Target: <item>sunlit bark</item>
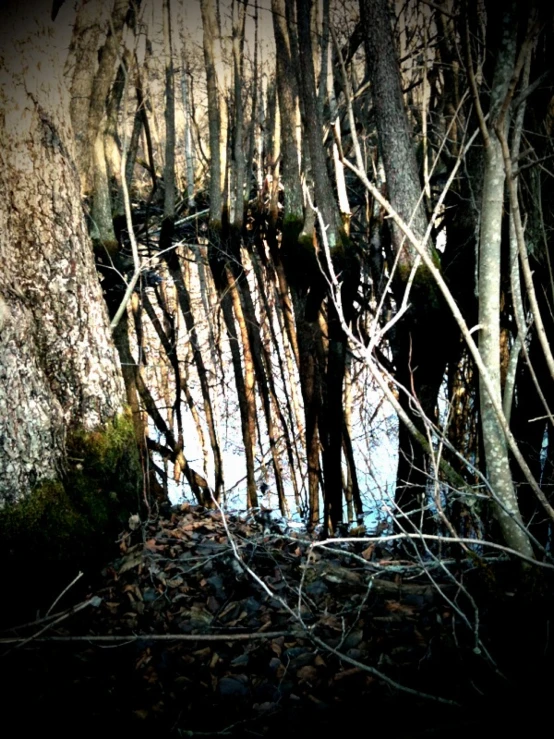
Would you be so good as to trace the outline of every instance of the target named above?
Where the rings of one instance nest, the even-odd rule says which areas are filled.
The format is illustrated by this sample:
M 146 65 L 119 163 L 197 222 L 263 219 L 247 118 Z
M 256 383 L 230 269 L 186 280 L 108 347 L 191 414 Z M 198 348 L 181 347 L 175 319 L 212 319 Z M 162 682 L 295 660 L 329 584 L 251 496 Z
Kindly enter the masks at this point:
M 112 342 L 107 313 L 94 266 L 91 247 L 82 214 L 79 178 L 75 167 L 68 100 L 62 79 L 63 63 L 48 16 L 38 21 L 35 33 L 7 10 L 3 20 L 12 31 L 13 49 L 5 49 L 0 87 L 0 159 L 0 189 L 4 195 L 0 201 L 0 252 L 2 263 L 2 286 L 0 290 L 0 434 L 3 440 L 3 452 L 0 456 L 0 497 L 3 504 L 23 497 L 45 479 L 60 480 L 63 468 L 66 433 L 71 426 L 92 430 L 122 410 L 125 397 L 118 359 Z
M 201 6 L 203 26 L 203 43 L 207 80 L 210 156 L 210 220 L 214 226 L 221 223 L 223 209 L 227 206 L 225 194 L 227 135 L 227 104 L 220 34 L 216 14 L 214 0 L 201 0 Z
M 115 78 L 118 56 L 121 52 L 122 35 L 130 0 L 116 0 L 109 21 L 107 35 L 101 50 L 97 48 L 99 33 L 93 16 L 102 10 L 97 0 L 90 0 L 81 7 L 79 14 L 83 16 L 74 29 L 74 46 L 78 56 L 73 75 L 72 96 L 74 102 L 71 110 L 73 127 L 79 142 L 77 150 L 78 164 L 82 177 L 83 190 L 90 193 L 92 202 L 91 219 L 93 238 L 110 250 L 115 244 L 115 234 L 113 228 L 111 199 L 105 148 L 106 144 L 106 106 L 109 93 Z M 98 62 L 94 59 L 98 53 Z

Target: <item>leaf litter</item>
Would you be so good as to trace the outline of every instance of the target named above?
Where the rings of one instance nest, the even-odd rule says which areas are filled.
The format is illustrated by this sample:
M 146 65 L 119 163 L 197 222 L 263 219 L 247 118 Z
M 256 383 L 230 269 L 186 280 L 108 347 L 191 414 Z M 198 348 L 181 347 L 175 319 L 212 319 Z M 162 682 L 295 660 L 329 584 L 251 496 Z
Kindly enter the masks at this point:
M 471 603 L 447 567 L 437 567 L 432 576 L 422 562 L 397 559 L 380 543 L 356 542 L 320 545 L 305 533 L 268 532 L 264 522 L 251 515 L 227 515 L 186 504 L 140 527 L 133 526 L 120 537 L 120 556 L 103 570 L 101 586 L 79 605 L 2 634 L 5 666 L 17 672 L 40 709 L 42 726 L 51 718 L 60 729 L 75 711 L 90 726 L 102 726 L 114 733 L 125 729 L 135 736 L 149 734 L 153 728 L 167 736 L 254 736 L 301 735 L 306 724 L 315 729 L 339 728 L 347 715 L 387 726 L 389 735 L 403 736 L 415 717 L 432 715 L 436 726 L 466 726 L 468 719 L 463 707 L 484 696 L 502 671 L 475 647 L 477 623 L 468 621 Z M 22 683 L 17 678 L 12 684 L 14 695 Z

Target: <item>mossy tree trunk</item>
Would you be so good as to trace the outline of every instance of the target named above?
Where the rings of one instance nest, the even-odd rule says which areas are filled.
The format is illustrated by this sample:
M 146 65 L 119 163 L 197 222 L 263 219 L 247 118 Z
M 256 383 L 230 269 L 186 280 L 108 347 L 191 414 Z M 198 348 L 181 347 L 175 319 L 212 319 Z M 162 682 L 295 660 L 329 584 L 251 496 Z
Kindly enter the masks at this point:
M 233 259 L 240 256 L 240 247 L 234 248 L 238 239 L 237 224 L 229 229 L 229 212 L 227 160 L 227 131 L 228 121 L 227 98 L 229 83 L 222 57 L 222 40 L 214 0 L 201 0 L 204 57 L 207 77 L 207 86 L 210 156 L 210 213 L 210 239 L 208 247 L 208 259 L 219 298 L 230 343 L 235 380 L 241 418 L 241 427 L 246 461 L 248 506 L 257 507 L 257 495 L 255 475 L 256 421 L 255 374 L 250 344 L 232 264 Z M 240 213 L 235 212 L 242 223 L 242 207 Z
M 308 486 L 309 523 L 313 528 L 319 521 L 319 499 L 320 481 L 319 438 L 317 420 L 320 404 L 320 395 L 317 390 L 315 361 L 316 351 L 315 344 L 319 342 L 318 325 L 309 323 L 305 318 L 310 268 L 306 266 L 309 259 L 307 252 L 312 246 L 299 243 L 304 223 L 304 207 L 300 171 L 300 143 L 298 134 L 300 123 L 300 100 L 297 75 L 298 50 L 295 46 L 295 22 L 294 0 L 272 0 L 273 22 L 277 56 L 276 78 L 281 124 L 281 179 L 284 191 L 284 212 L 280 248 L 277 239 L 277 224 L 275 220 L 270 223 L 269 242 L 272 258 L 279 284 L 279 294 L 286 332 L 297 363 L 304 406 L 305 441 L 307 466 Z M 311 233 L 307 240 L 311 242 Z
M 24 499 L 32 490 L 47 481 L 59 481 L 66 470 L 65 447 L 67 430 L 77 428 L 89 430 L 101 427 L 122 410 L 125 397 L 122 378 L 82 211 L 79 178 L 75 165 L 67 94 L 63 78 L 63 44 L 57 44 L 56 27 L 52 27 L 46 7 L 35 25 L 24 23 L 19 13 L 7 11 L 4 21 L 13 25 L 12 48 L 5 51 L 0 91 L 0 106 L 6 113 L 0 117 L 1 156 L 0 179 L 0 251 L 3 275 L 0 291 L 0 410 L 0 505 Z

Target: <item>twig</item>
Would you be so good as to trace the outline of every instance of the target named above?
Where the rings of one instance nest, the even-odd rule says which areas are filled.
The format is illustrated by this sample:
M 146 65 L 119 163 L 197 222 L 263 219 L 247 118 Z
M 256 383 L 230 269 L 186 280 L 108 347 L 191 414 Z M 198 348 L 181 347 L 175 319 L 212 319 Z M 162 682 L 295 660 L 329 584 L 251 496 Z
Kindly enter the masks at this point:
M 57 619 L 62 616 L 67 616 L 71 615 L 74 611 L 75 606 L 72 606 L 64 611 L 52 614 L 49 616 L 45 616 L 34 621 L 23 624 L 19 624 L 2 630 L 4 632 L 8 632 L 21 630 L 25 629 L 42 624 Z
M 396 682 L 375 668 L 356 661 L 338 651 L 314 635 L 312 629 L 304 623 L 300 612 L 302 584 L 299 589 L 298 612 L 294 611 L 282 597 L 272 591 L 264 581 L 241 559 L 235 542 L 228 527 L 225 515 L 219 504 L 212 495 L 212 501 L 222 515 L 222 521 L 237 561 L 264 590 L 268 595 L 279 602 L 301 627 L 300 635 L 310 640 L 315 644 L 336 655 L 342 660 L 348 662 L 388 684 L 401 692 L 405 692 L 429 700 L 449 705 L 459 705 L 454 702 L 440 697 L 420 692 Z M 312 549 L 316 547 L 318 542 L 312 543 Z M 302 579 L 303 583 L 306 570 L 304 570 Z
M 74 578 L 72 582 L 67 585 L 65 589 L 61 592 L 51 605 L 46 614 L 47 618 L 53 609 L 56 605 L 70 588 L 83 576 L 83 572 L 81 570 L 75 578 Z
M 380 192 L 357 167 L 345 158 L 344 163 L 355 172 L 372 195 L 385 209 L 390 216 L 404 233 L 421 256 L 425 265 L 435 280 L 447 303 L 455 320 L 459 327 L 482 378 L 491 402 L 506 438 L 509 447 L 527 481 L 549 517 L 554 521 L 554 510 L 535 479 L 528 465 L 506 420 L 501 404 L 497 399 L 494 390 L 494 386 L 489 372 L 484 364 L 476 343 L 470 333 L 465 320 L 456 302 L 441 273 L 425 249 L 423 244 Z M 371 357 L 366 355 L 367 363 L 378 383 L 380 378 L 376 372 Z M 351 339 L 352 334 L 346 322 L 342 321 L 343 328 Z M 449 179 L 452 178 L 460 162 L 457 162 Z M 466 151 L 476 135 L 475 133 L 466 146 Z M 385 382 L 379 385 L 386 392 Z M 360 351 L 365 351 L 365 347 L 360 347 Z
M 347 542 L 380 542 L 407 539 L 414 540 L 414 539 L 435 541 L 450 544 L 466 544 L 490 547 L 520 558 L 537 566 L 554 571 L 554 565 L 536 560 L 506 546 L 485 540 L 463 537 L 448 537 L 437 535 L 418 533 L 407 533 L 402 533 L 384 536 L 368 537 L 332 538 L 324 540 L 320 542 L 312 542 L 312 548 L 319 547 L 325 544 Z
M 16 643 L 15 649 L 18 649 L 35 640 L 48 630 L 57 624 L 65 620 L 70 616 L 78 612 L 91 605 L 98 607 L 100 604 L 101 600 L 97 595 L 89 600 L 83 602 L 74 607 L 69 611 L 62 614 L 57 618 L 45 626 L 35 634 L 23 640 L 14 637 L 0 640 L 0 643 Z M 13 650 L 7 650 L 9 651 L 2 656 L 6 656 Z
M 173 641 L 180 642 L 211 641 L 215 642 L 228 641 L 247 641 L 277 638 L 283 636 L 305 636 L 296 630 L 287 631 L 263 632 L 232 634 L 154 634 L 98 635 L 73 635 L 42 637 L 44 638 L 32 637 L 23 641 L 15 637 L 1 638 L 0 644 L 17 644 L 18 648 L 25 645 L 31 640 L 43 643 L 48 642 L 84 642 L 109 643 L 116 642 L 131 643 L 139 641 Z
M 179 220 L 174 223 L 174 227 L 180 226 L 190 221 L 203 217 L 209 213 L 209 209 L 204 209 Z M 156 228 L 158 229 L 149 230 L 148 234 L 153 235 L 161 232 L 161 228 Z
M 399 691 L 414 695 L 427 700 L 431 700 L 445 705 L 460 706 L 458 702 L 422 692 L 401 684 L 372 667 L 364 664 L 338 651 L 311 633 L 309 638 L 317 645 L 330 652 L 339 658 L 344 661 L 376 677 L 389 685 Z
M 133 258 L 134 272 L 128 284 L 123 298 L 111 322 L 110 327 L 113 333 L 118 325 L 139 279 L 141 274 L 141 262 L 133 225 L 129 193 L 127 185 L 126 174 L 126 165 L 128 149 L 126 137 L 125 135 L 122 148 L 120 173 L 121 171 L 121 183 L 125 217 Z M 122 58 L 120 62 L 124 71 L 125 77 L 124 110 L 125 111 L 128 94 L 128 73 Z

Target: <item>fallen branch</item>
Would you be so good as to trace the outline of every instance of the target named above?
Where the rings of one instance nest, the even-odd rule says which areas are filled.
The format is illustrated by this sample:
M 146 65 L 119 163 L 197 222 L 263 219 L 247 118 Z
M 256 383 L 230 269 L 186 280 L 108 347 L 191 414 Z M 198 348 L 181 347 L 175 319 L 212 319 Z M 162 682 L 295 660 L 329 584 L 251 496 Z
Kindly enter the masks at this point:
M 97 596 L 94 597 L 75 606 L 60 615 L 45 626 L 35 634 L 23 639 L 13 637 L 0 640 L 0 643 L 14 643 L 17 645 L 14 648 L 18 649 L 37 639 L 48 630 L 80 611 L 90 606 L 98 607 L 102 600 Z M 10 650 L 2 656 L 7 656 L 11 650 Z
M 140 641 L 172 641 L 181 642 L 210 641 L 214 642 L 229 641 L 247 641 L 277 638 L 283 636 L 305 636 L 305 634 L 295 630 L 288 631 L 266 632 L 231 634 L 148 634 L 139 635 L 135 634 L 125 635 L 74 635 L 54 636 L 38 638 L 32 637 L 23 641 L 16 637 L 0 638 L 0 644 L 16 644 L 20 647 L 32 640 L 43 643 L 50 642 L 82 642 L 111 643 L 115 642 L 130 643 Z

